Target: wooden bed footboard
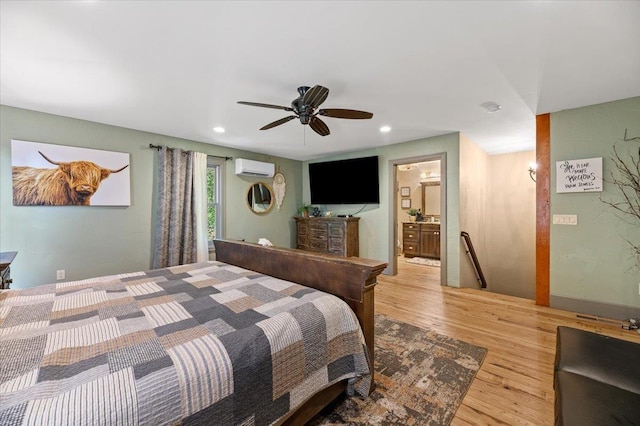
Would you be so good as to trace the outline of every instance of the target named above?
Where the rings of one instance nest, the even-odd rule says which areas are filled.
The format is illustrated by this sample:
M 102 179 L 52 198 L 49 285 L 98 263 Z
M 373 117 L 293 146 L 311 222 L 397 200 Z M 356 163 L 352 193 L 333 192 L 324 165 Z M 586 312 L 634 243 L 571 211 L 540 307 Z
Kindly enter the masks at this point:
M 317 289 L 338 296 L 347 302 L 356 315 L 361 325 L 370 357 L 370 369 L 373 382 L 374 340 L 374 288 L 377 282 L 377 277 L 388 264 L 384 262 L 354 257 L 346 258 L 292 249 L 273 247 L 264 247 L 253 243 L 225 240 L 214 240 L 216 260 Z M 289 417 L 284 423 L 300 424 L 307 420 L 318 412 L 341 392 L 335 384 L 319 394 Z

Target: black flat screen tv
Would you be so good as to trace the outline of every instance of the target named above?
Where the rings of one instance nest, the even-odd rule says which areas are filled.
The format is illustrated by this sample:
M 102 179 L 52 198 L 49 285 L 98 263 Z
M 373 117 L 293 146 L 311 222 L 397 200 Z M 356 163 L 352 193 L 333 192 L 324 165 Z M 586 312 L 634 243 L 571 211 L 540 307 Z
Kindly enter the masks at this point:
M 312 204 L 379 204 L 379 189 L 378 156 L 314 163 L 309 164 L 310 197 Z

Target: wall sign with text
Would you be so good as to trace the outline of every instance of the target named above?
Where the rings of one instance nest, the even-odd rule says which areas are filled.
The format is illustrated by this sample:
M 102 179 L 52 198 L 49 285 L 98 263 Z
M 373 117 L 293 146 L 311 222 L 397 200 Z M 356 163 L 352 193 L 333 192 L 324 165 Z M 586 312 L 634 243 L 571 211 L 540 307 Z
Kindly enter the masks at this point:
M 602 157 L 588 159 L 556 161 L 556 193 L 579 192 L 599 192 L 603 191 L 602 176 L 603 178 L 602 167 Z

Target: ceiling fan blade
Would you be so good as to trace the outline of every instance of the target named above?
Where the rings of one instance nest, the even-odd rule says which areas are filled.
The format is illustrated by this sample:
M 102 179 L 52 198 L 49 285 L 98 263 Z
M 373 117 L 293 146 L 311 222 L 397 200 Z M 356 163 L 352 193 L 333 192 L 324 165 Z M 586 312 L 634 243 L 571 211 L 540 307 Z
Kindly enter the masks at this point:
M 252 106 L 270 108 L 283 110 L 288 111 L 293 111 L 292 107 L 281 106 L 270 104 L 243 101 L 239 101 L 236 103 L 240 104 Z
M 319 85 L 317 85 L 307 90 L 303 97 L 303 105 L 309 105 L 314 109 L 316 108 L 325 101 L 329 93 L 329 89 Z
M 369 112 L 349 109 L 320 109 L 318 112 L 319 115 L 336 118 L 351 119 L 371 119 L 373 116 L 373 114 Z
M 330 134 L 330 131 L 328 127 L 322 120 L 317 117 L 314 116 L 310 122 L 309 124 L 312 129 L 317 133 L 322 136 L 326 136 Z
M 294 115 L 290 116 L 277 120 L 262 127 L 260 130 L 266 130 L 277 126 L 285 123 L 293 119 L 298 118 Z

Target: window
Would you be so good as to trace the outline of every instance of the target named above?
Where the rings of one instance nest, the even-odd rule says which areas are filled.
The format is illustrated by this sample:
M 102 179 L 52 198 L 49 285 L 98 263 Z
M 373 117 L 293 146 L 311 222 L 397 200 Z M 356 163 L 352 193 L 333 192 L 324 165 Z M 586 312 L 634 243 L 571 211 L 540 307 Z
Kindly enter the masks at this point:
M 213 239 L 222 237 L 222 214 L 223 210 L 222 206 L 223 170 L 224 160 L 208 157 L 207 166 L 207 212 L 208 234 L 207 238 L 209 242 L 209 246 L 212 246 Z

